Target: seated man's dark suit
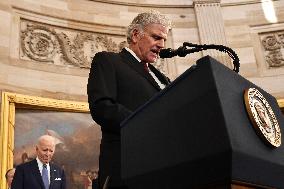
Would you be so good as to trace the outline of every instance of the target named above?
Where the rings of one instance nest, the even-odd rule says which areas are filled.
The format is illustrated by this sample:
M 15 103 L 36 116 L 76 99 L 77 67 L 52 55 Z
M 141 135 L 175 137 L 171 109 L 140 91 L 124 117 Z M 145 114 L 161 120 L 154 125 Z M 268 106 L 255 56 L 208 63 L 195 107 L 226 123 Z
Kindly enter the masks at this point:
M 121 122 L 140 106 L 146 102 L 158 92 L 162 89 L 159 86 L 151 76 L 145 70 L 142 63 L 141 63 L 124 48 L 120 53 L 100 52 L 96 54 L 93 60 L 89 76 L 88 84 L 87 88 L 88 92 L 88 99 L 90 111 L 93 118 L 101 127 L 102 133 L 102 137 L 100 149 L 99 170 L 99 184 L 101 187 L 109 175 L 109 187 L 119 187 L 124 185 L 121 179 L 120 166 L 120 126 Z M 166 77 L 153 66 L 149 64 L 150 69 L 161 82 L 162 84 L 167 85 L 170 83 L 167 77 Z
M 45 189 L 42 179 L 41 175 L 36 159 L 35 159 L 31 161 L 17 166 L 15 174 L 12 183 L 12 189 Z M 50 167 L 50 184 L 49 189 L 65 189 L 66 182 L 65 179 L 65 175 L 63 170 L 57 166 L 51 163 L 49 163 Z

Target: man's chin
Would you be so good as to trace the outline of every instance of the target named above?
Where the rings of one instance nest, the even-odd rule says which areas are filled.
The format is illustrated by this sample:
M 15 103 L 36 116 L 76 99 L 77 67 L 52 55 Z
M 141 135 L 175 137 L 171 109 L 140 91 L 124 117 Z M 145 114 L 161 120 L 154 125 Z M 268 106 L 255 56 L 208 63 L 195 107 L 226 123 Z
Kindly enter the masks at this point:
M 49 162 L 49 160 L 44 160 L 42 161 L 44 164 L 48 164 Z
M 152 54 L 149 56 L 148 57 L 147 63 L 155 63 L 157 61 L 158 57 L 156 54 Z
M 147 62 L 149 63 L 156 63 L 157 62 L 157 58 L 153 59 L 152 59 Z

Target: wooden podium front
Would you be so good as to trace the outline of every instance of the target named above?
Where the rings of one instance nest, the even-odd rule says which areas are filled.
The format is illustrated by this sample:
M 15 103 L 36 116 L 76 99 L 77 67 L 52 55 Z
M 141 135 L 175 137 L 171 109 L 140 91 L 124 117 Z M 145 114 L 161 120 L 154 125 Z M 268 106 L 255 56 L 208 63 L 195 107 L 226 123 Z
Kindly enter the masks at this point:
M 223 189 L 227 188 L 240 189 L 265 188 L 284 188 L 284 146 L 272 147 L 266 144 L 262 138 L 258 136 L 248 115 L 244 100 L 244 91 L 249 88 L 254 88 L 261 92 L 271 107 L 280 126 L 280 130 L 284 131 L 284 120 L 275 98 L 260 88 L 226 67 L 211 57 L 207 56 L 197 61 L 197 65 L 189 69 L 139 109 L 122 124 L 121 135 L 121 160 L 122 177 L 130 189 L 191 189 L 200 188 Z

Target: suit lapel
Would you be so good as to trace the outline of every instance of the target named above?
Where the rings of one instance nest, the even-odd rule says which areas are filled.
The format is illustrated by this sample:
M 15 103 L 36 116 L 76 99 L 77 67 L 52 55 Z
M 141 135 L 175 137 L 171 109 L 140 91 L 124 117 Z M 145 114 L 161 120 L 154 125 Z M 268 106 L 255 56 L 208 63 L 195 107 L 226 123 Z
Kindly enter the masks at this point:
M 170 84 L 170 80 L 158 70 L 157 71 L 157 67 L 156 69 L 152 64 L 149 64 L 149 68 L 161 82 L 166 85 Z
M 50 187 L 48 188 L 52 189 L 54 183 L 55 177 L 55 171 L 56 171 L 54 166 L 52 166 L 54 165 L 50 163 Z
M 30 166 L 31 164 L 31 169 L 32 173 L 36 179 L 38 183 L 40 183 L 42 189 L 45 189 L 43 181 L 41 175 L 36 159 L 34 159 L 33 161 L 32 159 Z
M 157 83 L 154 79 L 150 74 L 150 73 L 145 72 L 143 65 L 139 62 L 138 61 L 138 60 L 130 54 L 127 50 L 123 49 L 120 53 L 121 56 L 123 60 L 126 64 L 132 68 L 137 72 L 148 80 L 153 86 L 159 90 L 161 90 L 161 89 Z

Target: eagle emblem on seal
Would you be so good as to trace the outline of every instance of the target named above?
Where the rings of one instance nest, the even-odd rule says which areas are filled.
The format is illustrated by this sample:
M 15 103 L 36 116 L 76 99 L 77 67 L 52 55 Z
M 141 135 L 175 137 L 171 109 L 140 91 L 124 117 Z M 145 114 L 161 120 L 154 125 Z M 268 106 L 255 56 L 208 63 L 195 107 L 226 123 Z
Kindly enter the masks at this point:
M 255 88 L 250 88 L 245 90 L 244 94 L 244 98 L 246 109 L 248 113 L 250 120 L 256 132 L 263 140 L 266 143 L 275 148 L 280 146 L 281 144 L 281 133 L 279 125 L 274 113 L 271 107 L 260 91 Z

